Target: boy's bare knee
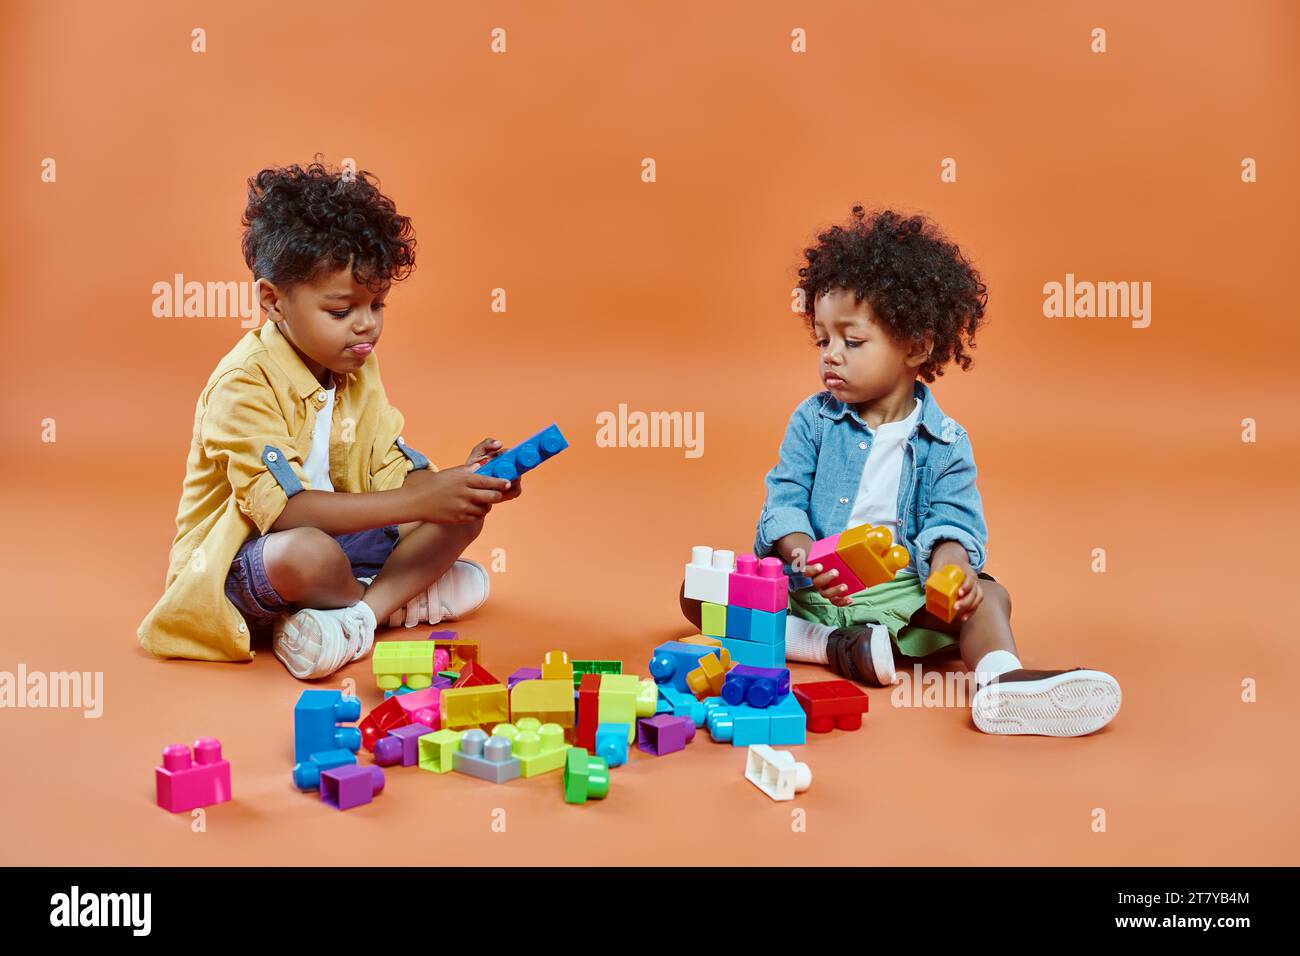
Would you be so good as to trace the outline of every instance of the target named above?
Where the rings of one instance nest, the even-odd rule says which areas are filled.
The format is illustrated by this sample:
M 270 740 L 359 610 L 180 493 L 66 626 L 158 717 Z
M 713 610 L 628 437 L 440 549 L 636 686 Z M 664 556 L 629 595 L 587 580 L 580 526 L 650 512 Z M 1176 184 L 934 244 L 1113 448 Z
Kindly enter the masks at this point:
M 348 560 L 335 538 L 318 528 L 301 527 L 269 535 L 264 546 L 263 561 L 268 578 L 275 589 L 285 601 L 293 601 L 308 593 L 320 581 L 337 573 L 340 562 L 348 565 Z
M 997 582 L 984 580 L 980 583 L 987 599 L 991 599 L 1004 607 L 1009 616 L 1011 607 L 1011 600 L 1009 592 L 1006 587 Z

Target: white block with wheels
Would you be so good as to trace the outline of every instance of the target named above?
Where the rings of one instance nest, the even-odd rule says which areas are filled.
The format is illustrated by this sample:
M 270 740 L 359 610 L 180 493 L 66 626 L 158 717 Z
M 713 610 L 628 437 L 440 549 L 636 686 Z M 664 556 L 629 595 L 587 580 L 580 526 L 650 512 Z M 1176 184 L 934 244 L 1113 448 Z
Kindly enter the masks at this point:
M 685 568 L 685 598 L 725 605 L 729 603 L 729 576 L 734 569 L 735 555 L 731 550 L 715 550 L 707 546 L 694 546 L 692 550 L 692 558 Z
M 745 777 L 775 801 L 786 801 L 794 799 L 795 794 L 807 790 L 811 784 L 812 774 L 808 765 L 795 761 L 793 754 L 787 751 L 778 751 L 767 745 L 751 745 L 748 749 Z

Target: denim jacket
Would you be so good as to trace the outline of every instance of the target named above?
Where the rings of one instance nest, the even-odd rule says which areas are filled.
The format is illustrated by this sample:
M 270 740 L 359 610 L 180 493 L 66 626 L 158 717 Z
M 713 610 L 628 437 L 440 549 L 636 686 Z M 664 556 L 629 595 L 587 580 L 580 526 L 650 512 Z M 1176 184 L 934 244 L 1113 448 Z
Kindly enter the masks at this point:
M 775 554 L 774 543 L 785 535 L 802 531 L 816 540 L 841 532 L 850 518 L 873 437 L 856 410 L 825 391 L 807 398 L 793 412 L 780 448 L 778 462 L 766 476 L 766 497 L 758 524 L 754 550 L 759 557 Z M 917 380 L 913 394 L 923 403 L 918 421 L 909 438 L 899 485 L 898 516 L 900 533 L 921 581 L 929 578 L 931 551 L 942 540 L 955 540 L 965 548 L 973 570 L 981 571 L 985 562 L 987 533 L 970 440 L 963 427 L 943 413 L 926 385 Z M 787 568 L 793 589 L 810 586 L 810 579 Z

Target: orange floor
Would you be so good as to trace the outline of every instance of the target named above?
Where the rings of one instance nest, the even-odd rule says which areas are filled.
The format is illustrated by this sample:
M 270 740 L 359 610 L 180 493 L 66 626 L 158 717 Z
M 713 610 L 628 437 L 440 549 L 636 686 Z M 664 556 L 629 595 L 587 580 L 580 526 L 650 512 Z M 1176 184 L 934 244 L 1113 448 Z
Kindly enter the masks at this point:
M 102 671 L 104 713 L 0 709 L 0 863 L 88 864 L 393 863 L 1300 864 L 1295 548 L 1300 535 L 1293 278 L 1300 136 L 1294 123 L 1293 3 L 1109 5 L 1107 53 L 1091 52 L 1093 20 L 1064 5 L 660 4 L 395 4 L 353 31 L 355 4 L 225 4 L 202 11 L 206 49 L 194 51 L 188 8 L 151 2 L 104 4 L 7 4 L 0 33 L 11 245 L 0 259 L 5 405 L 0 421 L 0 672 Z M 419 236 L 416 274 L 392 291 L 376 357 L 410 443 L 441 465 L 458 463 L 485 434 L 510 442 L 558 421 L 574 446 L 526 480 L 524 497 L 494 512 L 472 555 L 505 554 L 488 606 L 459 630 L 482 641 L 486 665 L 503 675 L 559 646 L 575 657 L 619 657 L 641 673 L 655 644 L 686 632 L 675 595 L 692 544 L 748 548 L 782 430 L 795 404 L 819 388 L 815 355 L 789 305 L 802 247 L 857 200 L 931 214 L 980 268 L 991 294 L 972 369 L 937 382 L 939 404 L 971 433 L 990 534 L 988 569 L 1010 588 L 1021 655 L 1027 667 L 1094 666 L 1118 676 L 1125 702 L 1112 726 L 1084 740 L 982 736 L 963 709 L 896 707 L 877 689 L 863 731 L 818 737 L 796 750 L 816 779 L 792 806 L 772 803 L 742 778 L 743 752 L 699 738 L 683 753 L 617 768 L 608 800 L 581 808 L 563 804 L 558 776 L 499 786 L 398 770 L 373 806 L 340 814 L 291 789 L 292 708 L 301 688 L 267 652 L 248 665 L 153 661 L 134 636 L 162 586 L 197 396 L 216 363 L 244 333 L 238 316 L 155 315 L 156 283 L 248 281 L 239 243 L 249 175 L 316 155 L 374 172 Z M 153 805 L 153 771 L 165 744 L 219 736 L 233 765 L 235 801 L 208 811 L 204 833 Z M 596 416 L 619 408 L 705 413 L 705 451 L 596 447 Z M 1044 316 L 1044 284 L 1065 279 L 1152 283 L 1152 323 Z M 362 662 L 350 668 L 367 708 L 380 700 Z M 509 54 L 490 51 L 494 28 L 508 29 Z M 831 676 L 821 667 L 796 666 L 796 680 Z M 1240 440 L 1245 418 L 1257 421 L 1258 442 Z M 508 290 L 508 312 L 492 311 L 496 288 Z
M 1238 531 L 1270 521 L 1275 539 L 1295 538 L 1294 518 L 1269 519 L 1268 496 L 1286 491 L 1256 479 L 1229 528 L 1203 506 L 1220 492 L 1193 480 L 1162 493 L 1097 473 L 1042 493 L 1040 478 L 998 472 L 996 442 L 984 444 L 986 506 L 997 531 L 994 569 L 1015 596 L 1014 622 L 1028 666 L 1087 664 L 1111 670 L 1124 685 L 1124 708 L 1110 727 L 1086 739 L 996 738 L 979 734 L 963 709 L 892 708 L 888 693 L 874 689 L 864 730 L 816 737 L 794 751 L 813 768 L 814 784 L 793 804 L 773 804 L 742 778 L 743 750 L 697 738 L 686 752 L 659 759 L 640 756 L 615 771 L 608 800 L 579 808 L 562 803 L 558 774 L 498 787 L 455 775 L 390 770 L 387 789 L 371 806 L 340 814 L 291 789 L 292 706 L 301 688 L 268 652 L 249 665 L 154 661 L 134 646 L 134 628 L 160 585 L 175 459 L 147 463 L 145 487 L 133 493 L 126 481 L 141 463 L 103 462 L 93 469 L 106 484 L 87 495 L 83 472 L 26 469 L 5 497 L 6 579 L 14 592 L 5 629 L 6 662 L 24 661 L 30 670 L 103 670 L 104 714 L 97 720 L 60 710 L 3 712 L 10 782 L 0 797 L 0 817 L 10 822 L 0 858 L 8 863 L 187 864 L 370 862 L 590 863 L 763 862 L 890 864 L 943 863 L 1283 864 L 1297 862 L 1295 698 L 1287 687 L 1297 656 L 1280 611 L 1249 585 L 1258 552 L 1231 549 Z M 543 650 L 561 646 L 577 657 L 620 657 L 641 672 L 653 644 L 684 632 L 673 593 L 690 543 L 745 545 L 754 487 L 696 499 L 684 489 L 663 509 L 648 504 L 668 496 L 632 467 L 635 457 L 669 452 L 574 448 L 536 474 L 510 515 L 501 508 L 474 553 L 505 547 L 508 561 L 486 609 L 459 629 L 483 642 L 485 662 L 500 674 L 538 661 Z M 152 770 L 165 743 L 217 735 L 233 767 L 235 800 L 209 811 L 204 833 L 153 805 Z M 1182 554 L 1233 555 L 1210 574 L 1180 572 Z M 356 679 L 366 710 L 380 698 L 363 663 L 341 674 Z M 1109 573 L 1090 574 L 1087 548 L 1100 540 L 1108 544 Z M 1242 680 L 1258 680 L 1258 703 L 1240 702 Z M 820 667 L 797 666 L 796 680 L 828 676 Z M 1106 832 L 1092 832 L 1095 808 L 1105 810 Z M 758 455 L 735 470 L 755 473 Z

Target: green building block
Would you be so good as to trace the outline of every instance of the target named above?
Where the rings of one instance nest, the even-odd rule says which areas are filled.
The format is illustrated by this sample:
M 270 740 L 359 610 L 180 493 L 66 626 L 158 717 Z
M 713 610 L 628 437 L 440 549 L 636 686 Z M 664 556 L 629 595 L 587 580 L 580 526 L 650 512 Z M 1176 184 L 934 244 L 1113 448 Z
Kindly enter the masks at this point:
M 701 634 L 712 637 L 726 637 L 727 606 L 708 602 L 702 602 L 701 611 Z
M 590 756 L 584 748 L 570 748 L 567 752 L 563 778 L 564 798 L 567 803 L 582 804 L 589 800 L 604 799 L 608 793 L 609 781 L 609 769 L 605 759 L 597 756 Z
M 571 662 L 573 668 L 574 686 L 578 687 L 582 676 L 589 673 L 604 675 L 622 675 L 622 661 L 606 660 L 576 660 Z
M 464 731 L 443 729 L 420 737 L 418 741 L 418 765 L 420 769 L 438 773 L 447 773 L 453 769 L 454 754 L 458 750 Z
M 491 732 L 493 736 L 503 736 L 511 739 L 513 756 L 519 758 L 523 778 L 527 778 L 560 769 L 565 766 L 566 753 L 570 749 L 565 740 L 564 728 L 554 723 L 543 724 L 535 718 L 524 717 L 515 724 L 506 723 L 494 725 Z

